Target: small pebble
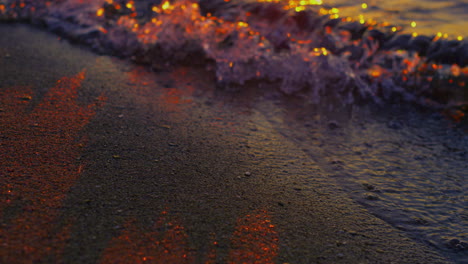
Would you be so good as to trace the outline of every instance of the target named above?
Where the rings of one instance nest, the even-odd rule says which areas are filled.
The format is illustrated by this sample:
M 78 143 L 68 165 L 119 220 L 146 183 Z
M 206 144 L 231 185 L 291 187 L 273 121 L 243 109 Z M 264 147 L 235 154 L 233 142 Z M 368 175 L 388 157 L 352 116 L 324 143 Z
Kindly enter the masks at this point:
M 368 194 L 364 197 L 368 200 L 375 201 L 375 200 L 379 200 L 379 197 L 375 195 L 371 194 Z
M 330 164 L 344 164 L 344 162 L 340 160 L 336 159 L 334 159 L 330 161 Z
M 453 248 L 454 248 L 459 244 L 460 244 L 461 241 L 458 239 L 451 239 L 448 243 L 449 246 Z
M 370 191 L 372 191 L 376 189 L 375 186 L 371 185 L 373 184 L 366 183 L 361 184 L 364 186 L 362 187 L 366 187 L 364 188 Z
M 328 128 L 332 130 L 336 129 L 340 127 L 338 123 L 335 121 L 330 121 L 328 124 Z
M 251 176 L 251 172 L 248 171 L 243 174 L 248 177 Z

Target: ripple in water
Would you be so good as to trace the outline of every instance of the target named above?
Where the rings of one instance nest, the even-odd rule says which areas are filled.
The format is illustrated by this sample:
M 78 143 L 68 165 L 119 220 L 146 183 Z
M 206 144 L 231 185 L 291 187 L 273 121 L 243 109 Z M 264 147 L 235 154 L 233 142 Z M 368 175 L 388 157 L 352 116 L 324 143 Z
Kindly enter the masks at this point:
M 468 12 L 468 2 L 465 0 L 454 0 L 450 1 L 440 0 L 415 0 L 417 1 L 403 0 L 388 1 L 380 0 L 360 1 L 352 0 L 326 0 L 325 4 L 339 8 L 341 16 L 350 16 L 358 18 L 360 14 L 365 18 L 380 21 L 386 21 L 396 25 L 406 27 L 405 31 L 411 33 L 415 32 L 426 35 L 432 35 L 439 32 L 453 36 L 468 36 L 468 22 L 465 17 Z M 416 28 L 411 28 L 411 22 L 416 21 Z

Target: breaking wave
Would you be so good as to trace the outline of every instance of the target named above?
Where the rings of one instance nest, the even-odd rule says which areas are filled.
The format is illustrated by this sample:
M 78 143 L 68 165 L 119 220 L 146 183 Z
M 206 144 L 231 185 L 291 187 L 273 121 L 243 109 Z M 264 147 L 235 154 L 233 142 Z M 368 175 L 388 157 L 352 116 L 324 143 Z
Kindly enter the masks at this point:
M 148 64 L 157 69 L 180 63 L 203 65 L 214 71 L 219 85 L 224 86 L 237 85 L 240 90 L 243 84 L 252 81 L 273 83 L 285 94 L 301 95 L 313 102 L 320 102 L 324 97 L 337 99 L 345 104 L 368 99 L 378 103 L 404 101 L 437 108 L 454 108 L 466 112 L 468 108 L 466 95 L 468 67 L 468 41 L 460 39 L 451 40 L 440 35 L 431 36 L 404 34 L 401 27 L 383 23 L 336 17 L 333 8 L 325 8 L 319 0 L 279 2 L 254 1 L 194 0 L 155 1 L 147 0 L 136 1 L 112 0 L 0 0 L 0 21 L 26 21 L 43 26 L 74 41 L 87 44 L 98 52 L 129 58 L 139 63 Z

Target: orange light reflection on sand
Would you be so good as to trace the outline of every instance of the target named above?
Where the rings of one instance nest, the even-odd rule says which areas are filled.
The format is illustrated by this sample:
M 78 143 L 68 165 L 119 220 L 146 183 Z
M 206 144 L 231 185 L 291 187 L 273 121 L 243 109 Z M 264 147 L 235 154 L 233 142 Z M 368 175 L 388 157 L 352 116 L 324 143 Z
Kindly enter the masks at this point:
M 260 211 L 255 213 L 247 215 L 245 217 L 238 219 L 235 231 L 231 239 L 231 245 L 232 249 L 230 250 L 228 263 L 254 263 L 258 264 L 275 263 L 279 248 L 278 247 L 279 236 L 275 230 L 275 226 L 271 223 L 269 215 L 266 211 Z
M 174 82 L 167 80 L 171 85 L 161 89 L 162 93 L 158 99 L 164 102 L 164 104 L 169 112 L 179 112 L 182 110 L 181 107 L 194 101 L 191 99 L 195 91 L 195 87 Z M 147 71 L 142 68 L 137 67 L 128 72 L 128 77 L 129 81 L 134 85 L 133 89 L 138 93 L 142 95 L 150 93 L 151 95 L 151 90 L 156 88 L 153 86 L 160 86 L 160 84 L 156 83 L 150 76 Z M 172 78 L 175 80 L 180 79 L 186 80 L 185 79 L 186 72 L 182 69 L 178 69 L 172 75 L 176 78 Z
M 78 141 L 80 132 L 95 114 L 98 103 L 85 106 L 77 105 L 77 93 L 85 76 L 84 71 L 72 77 L 65 77 L 57 81 L 56 86 L 50 89 L 42 101 L 36 106 L 32 112 L 27 111 L 33 97 L 32 89 L 25 87 L 12 87 L 0 91 L 0 104 L 2 108 L 0 116 L 2 138 L 0 156 L 0 172 L 2 179 L 0 192 L 2 201 L 0 205 L 0 218 L 4 224 L 0 228 L 0 263 L 37 263 L 45 261 L 44 258 L 52 258 L 60 263 L 60 256 L 69 233 L 70 223 L 56 223 L 66 193 L 79 177 L 82 167 L 75 161 L 80 154 L 83 142 Z
M 163 211 L 151 231 L 145 231 L 142 227 L 138 227 L 137 220 L 128 221 L 124 230 L 119 236 L 111 240 L 101 259 L 101 264 L 116 263 L 195 263 L 195 257 L 196 251 L 190 249 L 188 243 L 188 236 L 183 226 L 172 220 L 166 211 Z M 265 264 L 274 263 L 278 253 L 278 243 L 279 239 L 274 226 L 269 219 L 267 211 L 260 211 L 245 216 L 238 219 L 236 227 L 231 239 L 231 249 L 229 254 L 227 263 L 248 263 Z M 205 264 L 218 263 L 217 258 L 218 254 L 217 250 L 218 242 L 213 239 L 208 247 L 209 249 L 205 256 L 201 256 Z
M 164 211 L 152 229 L 153 231 L 147 232 L 138 226 L 135 220 L 128 221 L 123 232 L 117 237 L 110 242 L 108 247 L 104 252 L 100 264 L 116 263 L 194 263 L 194 252 L 189 250 L 187 243 L 187 237 L 184 227 L 169 219 L 166 211 Z

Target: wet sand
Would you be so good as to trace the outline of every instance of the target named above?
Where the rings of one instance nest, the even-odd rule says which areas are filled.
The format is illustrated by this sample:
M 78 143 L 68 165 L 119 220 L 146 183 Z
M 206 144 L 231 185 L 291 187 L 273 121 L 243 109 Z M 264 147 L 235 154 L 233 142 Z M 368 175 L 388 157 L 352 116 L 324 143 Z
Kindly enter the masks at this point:
M 0 25 L 0 52 L 1 144 L 2 204 L 0 210 L 0 254 L 2 263 L 243 263 L 452 263 L 434 251 L 374 216 L 354 201 L 299 147 L 275 129 L 267 117 L 249 101 L 249 94 L 231 94 L 216 90 L 210 76 L 198 69 L 182 68 L 154 73 L 107 56 L 100 56 L 60 40 L 54 35 L 22 25 Z

